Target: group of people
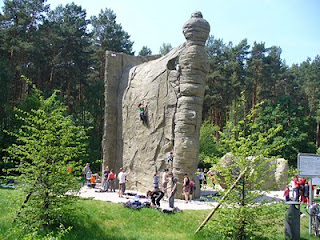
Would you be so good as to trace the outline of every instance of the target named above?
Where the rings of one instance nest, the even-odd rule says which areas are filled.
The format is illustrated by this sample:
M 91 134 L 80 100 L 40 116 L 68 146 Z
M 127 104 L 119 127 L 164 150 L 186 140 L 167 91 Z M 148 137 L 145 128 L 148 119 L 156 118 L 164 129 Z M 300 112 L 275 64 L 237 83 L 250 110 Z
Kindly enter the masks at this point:
M 82 171 L 82 172 L 84 176 L 85 182 L 87 182 L 88 186 L 93 187 L 91 188 L 95 188 L 96 184 L 96 182 L 101 181 L 101 179 L 98 173 L 93 174 L 90 168 L 90 164 L 88 163 L 86 163 L 86 165 Z
M 103 173 L 104 177 L 103 186 L 103 190 L 106 192 L 110 191 L 109 190 L 109 188 L 111 192 L 115 192 L 115 184 L 116 174 L 115 174 L 113 169 L 109 170 L 109 168 L 110 167 L 106 166 L 104 171 Z
M 177 191 L 177 178 L 173 176 L 172 170 L 168 169 L 173 166 L 173 154 L 171 151 L 168 156 L 168 166 L 162 174 L 161 179 L 160 178 L 158 172 L 154 173 L 152 186 L 153 190 L 149 190 L 147 193 L 147 197 L 150 197 L 152 204 L 156 207 L 160 207 L 160 201 L 165 197 L 168 199 L 170 208 L 174 208 L 174 201 L 175 195 Z M 119 197 L 122 197 L 126 190 L 127 177 L 129 174 L 125 172 L 124 168 L 120 168 L 118 175 L 116 175 L 113 169 L 109 169 L 109 166 L 106 166 L 103 172 L 103 179 L 100 178 L 99 174 L 93 174 L 90 168 L 90 164 L 88 162 L 83 170 L 84 177 L 88 184 L 88 186 L 95 188 L 97 181 L 101 180 L 103 188 L 102 187 L 101 191 L 106 192 L 115 192 L 116 179 L 118 179 L 119 185 Z M 185 203 L 192 201 L 193 195 L 196 188 L 194 181 L 189 178 L 188 174 L 185 173 L 182 186 L 183 187 L 182 192 L 184 196 Z M 202 180 L 205 179 L 204 174 L 200 174 L 198 176 L 200 183 L 200 188 L 202 183 L 206 183 Z M 201 173 L 204 171 L 198 171 Z
M 160 201 L 163 197 L 167 197 L 169 201 L 169 207 L 173 208 L 174 206 L 174 196 L 177 190 L 177 179 L 174 177 L 172 172 L 167 168 L 164 172 L 163 171 L 161 182 L 161 190 L 159 186 L 160 180 L 160 178 L 157 172 L 154 172 L 152 188 L 153 186 L 153 191 L 148 191 L 147 195 L 151 196 L 152 200 L 154 196 L 154 199 L 153 204 L 157 205 L 155 206 L 160 206 Z M 187 173 L 184 175 L 183 186 L 183 192 L 185 200 L 186 204 L 187 203 L 192 200 L 193 194 L 193 193 L 196 188 L 194 181 L 190 180 Z
M 107 192 L 110 190 L 110 192 L 115 192 L 115 188 L 116 176 L 119 182 L 119 193 L 118 191 L 119 197 L 122 197 L 126 190 L 126 187 L 127 177 L 129 174 L 125 172 L 124 168 L 120 168 L 120 170 L 117 177 L 113 169 L 109 170 L 109 166 L 106 166 L 104 171 L 103 174 L 104 175 L 103 188 L 104 191 Z
M 174 198 L 177 191 L 177 178 L 174 177 L 172 172 L 171 172 L 167 169 L 166 168 L 162 176 L 161 185 L 161 190 L 159 187 L 160 178 L 156 172 L 153 177 L 153 182 L 152 187 L 153 185 L 153 190 L 151 191 L 150 189 L 147 193 L 147 196 L 151 198 L 152 204 L 157 207 L 160 207 L 160 202 L 163 198 L 164 196 L 168 198 L 170 208 L 174 208 Z
M 207 169 L 207 168 L 202 169 L 198 168 L 196 174 L 197 175 L 199 182 L 200 186 L 200 190 L 203 186 L 205 189 L 207 185 L 210 180 L 213 187 L 215 186 L 215 180 L 213 171 Z
M 293 200 L 297 202 L 306 203 L 307 203 L 308 205 L 309 201 L 310 181 L 307 181 L 305 177 L 299 178 L 299 176 L 297 175 L 293 178 L 292 183 L 292 189 L 293 199 L 290 198 L 290 187 L 288 184 L 286 187 L 283 195 L 285 199 L 285 201 L 289 201 Z
M 102 180 L 98 173 L 94 174 L 92 172 L 90 168 L 90 164 L 88 162 L 82 171 L 84 178 L 87 183 L 89 187 L 95 188 L 97 182 L 101 182 L 103 183 L 103 187 L 102 191 L 106 192 L 110 191 L 111 192 L 115 192 L 116 177 L 118 177 L 119 185 L 119 197 L 122 197 L 126 189 L 126 176 L 128 175 L 124 170 L 123 168 L 120 168 L 120 172 L 119 172 L 118 176 L 117 176 L 112 168 L 110 171 L 109 166 L 106 166 L 104 171 L 103 172 L 103 182 Z

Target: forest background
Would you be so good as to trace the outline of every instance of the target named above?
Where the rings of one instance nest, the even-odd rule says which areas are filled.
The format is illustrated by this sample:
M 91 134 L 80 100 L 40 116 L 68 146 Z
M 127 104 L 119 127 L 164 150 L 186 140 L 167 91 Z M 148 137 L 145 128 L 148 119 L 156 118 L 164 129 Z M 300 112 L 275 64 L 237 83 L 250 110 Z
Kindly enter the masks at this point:
M 59 90 L 58 97 L 66 105 L 68 114 L 72 116 L 76 123 L 89 129 L 88 154 L 82 161 L 91 163 L 94 171 L 100 170 L 100 160 L 102 155 L 101 142 L 103 130 L 105 50 L 109 50 L 133 55 L 133 41 L 128 34 L 116 20 L 116 14 L 110 9 L 101 10 L 99 15 L 88 18 L 85 10 L 80 6 L 73 3 L 53 9 L 42 0 L 5 0 L 0 19 L 0 156 L 2 160 L 6 153 L 2 151 L 15 142 L 14 137 L 7 135 L 5 131 L 17 131 L 22 124 L 15 117 L 15 106 L 28 111 L 37 108 L 38 103 L 33 96 L 34 92 L 28 79 L 40 90 L 45 98 L 51 96 L 55 90 Z M 265 46 L 265 42 L 254 42 L 251 47 L 245 39 L 236 44 L 231 42 L 225 43 L 223 39 L 216 39 L 212 34 L 206 44 L 210 69 L 208 74 L 203 111 L 203 123 L 201 131 L 200 166 L 209 166 L 227 151 L 219 141 L 220 133 L 224 131 L 229 121 L 235 126 L 250 112 L 260 106 L 255 117 L 255 128 L 263 131 L 281 125 L 281 131 L 271 138 L 272 143 L 285 146 L 280 150 L 276 150 L 271 154 L 283 157 L 289 161 L 290 166 L 296 166 L 297 152 L 312 153 L 319 153 L 320 137 L 320 57 L 308 58 L 300 64 L 287 65 L 281 58 L 281 47 Z M 162 56 L 172 49 L 171 43 L 163 43 L 159 52 Z M 145 45 L 137 55 L 151 55 L 152 51 Z M 2 169 L 10 167 L 5 165 L 4 161 L 0 161 L 0 174 L 3 175 Z

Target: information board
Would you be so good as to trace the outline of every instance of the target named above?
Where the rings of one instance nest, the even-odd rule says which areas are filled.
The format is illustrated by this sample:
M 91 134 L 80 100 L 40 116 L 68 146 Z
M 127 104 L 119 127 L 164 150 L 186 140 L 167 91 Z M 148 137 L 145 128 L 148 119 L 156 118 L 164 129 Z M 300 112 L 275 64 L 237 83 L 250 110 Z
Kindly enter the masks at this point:
M 312 185 L 320 185 L 320 177 L 313 177 L 312 180 Z
M 303 153 L 299 153 L 298 155 L 297 162 L 299 172 L 299 176 L 311 177 L 316 176 L 314 177 L 320 176 L 320 155 L 314 154 Z

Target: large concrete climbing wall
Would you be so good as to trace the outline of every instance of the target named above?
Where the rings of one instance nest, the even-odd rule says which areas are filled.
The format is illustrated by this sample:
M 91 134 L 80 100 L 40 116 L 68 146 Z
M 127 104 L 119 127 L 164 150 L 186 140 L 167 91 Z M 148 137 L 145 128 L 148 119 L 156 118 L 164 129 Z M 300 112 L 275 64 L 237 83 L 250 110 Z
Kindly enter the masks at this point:
M 128 184 L 129 189 L 144 191 L 152 188 L 152 178 L 155 170 L 163 170 L 168 167 L 167 156 L 170 151 L 174 152 L 174 161 L 172 171 L 179 181 L 178 196 L 182 189 L 183 174 L 187 173 L 190 178 L 195 178 L 194 173 L 197 167 L 199 150 L 199 139 L 203 98 L 205 86 L 207 69 L 207 58 L 204 50 L 204 46 L 209 34 L 210 27 L 207 21 L 203 19 L 201 12 L 195 12 L 184 25 L 183 30 L 186 39 L 185 43 L 171 51 L 165 56 L 152 60 L 145 58 L 107 52 L 105 94 L 105 131 L 103 141 L 103 148 L 104 152 L 103 165 L 117 169 L 122 166 L 130 173 Z M 142 103 L 148 106 L 148 124 L 145 125 L 140 121 L 138 103 Z

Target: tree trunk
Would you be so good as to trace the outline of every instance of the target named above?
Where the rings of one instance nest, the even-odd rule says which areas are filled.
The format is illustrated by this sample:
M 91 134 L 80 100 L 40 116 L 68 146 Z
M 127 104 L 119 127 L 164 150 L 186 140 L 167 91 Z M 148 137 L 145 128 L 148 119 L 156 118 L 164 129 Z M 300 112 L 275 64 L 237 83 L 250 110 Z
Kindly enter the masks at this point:
M 218 115 L 218 110 L 216 104 L 214 107 L 215 124 L 217 126 L 219 126 Z M 219 133 L 217 130 L 215 134 L 216 134 L 216 142 L 220 141 L 219 140 Z
M 68 79 L 67 86 L 67 99 L 68 113 L 71 114 L 71 105 L 70 101 L 71 89 L 70 82 Z
M 257 84 L 255 81 L 253 88 L 253 92 L 252 105 L 252 109 L 256 109 L 255 108 L 257 101 Z
M 316 145 L 318 149 L 320 146 L 320 119 L 318 122 L 317 120 L 317 124 L 316 137 Z

